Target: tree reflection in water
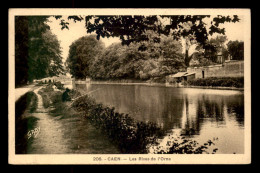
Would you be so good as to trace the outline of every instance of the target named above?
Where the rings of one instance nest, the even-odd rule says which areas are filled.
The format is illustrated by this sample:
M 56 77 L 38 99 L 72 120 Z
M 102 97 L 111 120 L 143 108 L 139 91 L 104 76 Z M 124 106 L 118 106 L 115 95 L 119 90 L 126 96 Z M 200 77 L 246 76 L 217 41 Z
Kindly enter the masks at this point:
M 91 93 L 92 96 L 96 101 L 108 106 L 114 106 L 117 112 L 129 114 L 131 116 L 136 120 L 145 122 L 150 121 L 156 123 L 169 133 L 166 134 L 177 134 L 192 138 L 202 138 L 206 141 L 215 137 L 222 139 L 223 146 L 226 143 L 230 143 L 230 149 L 237 145 L 232 143 L 243 141 L 244 115 L 244 94 L 238 91 L 215 90 L 184 88 L 177 88 L 135 85 L 113 85 L 91 84 L 90 86 L 81 88 L 79 87 L 82 91 L 90 91 L 99 88 L 98 92 Z M 239 147 L 243 147 L 242 143 Z M 227 149 L 223 152 L 229 151 Z

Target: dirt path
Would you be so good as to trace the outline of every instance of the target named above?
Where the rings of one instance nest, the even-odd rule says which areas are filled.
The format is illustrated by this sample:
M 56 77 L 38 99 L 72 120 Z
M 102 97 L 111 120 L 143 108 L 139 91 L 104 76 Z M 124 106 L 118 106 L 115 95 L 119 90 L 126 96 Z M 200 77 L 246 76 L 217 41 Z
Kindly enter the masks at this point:
M 31 115 L 39 119 L 37 122 L 36 128 L 37 126 L 40 130 L 39 134 L 35 137 L 33 142 L 28 153 L 31 154 L 35 153 L 40 154 L 49 154 L 62 153 L 66 153 L 67 150 L 66 145 L 67 140 L 63 138 L 62 133 L 60 133 L 61 128 L 62 124 L 57 121 L 54 120 L 55 118 L 48 115 L 48 110 L 43 107 L 43 103 L 41 95 L 38 94 L 38 91 L 43 87 L 39 88 L 34 91 L 36 94 L 38 98 L 38 106 L 37 111 Z

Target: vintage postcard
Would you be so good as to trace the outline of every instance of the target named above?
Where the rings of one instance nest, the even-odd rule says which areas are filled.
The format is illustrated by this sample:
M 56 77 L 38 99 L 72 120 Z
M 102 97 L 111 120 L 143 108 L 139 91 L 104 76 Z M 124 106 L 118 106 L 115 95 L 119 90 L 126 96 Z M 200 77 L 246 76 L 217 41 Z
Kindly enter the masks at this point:
M 8 121 L 9 164 L 166 164 L 251 164 L 251 18 L 250 9 L 108 9 L 9 9 L 9 89 L 8 93 L 9 109 Z

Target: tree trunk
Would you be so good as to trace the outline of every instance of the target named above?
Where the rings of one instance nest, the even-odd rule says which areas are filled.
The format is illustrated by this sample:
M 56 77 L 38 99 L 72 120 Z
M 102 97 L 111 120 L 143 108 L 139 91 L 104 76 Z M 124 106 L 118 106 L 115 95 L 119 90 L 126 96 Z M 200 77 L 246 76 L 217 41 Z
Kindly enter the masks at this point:
M 185 51 L 185 61 L 184 59 L 186 68 L 189 67 L 189 64 L 192 56 L 189 57 L 188 50 L 187 48 Z
M 184 61 L 186 68 L 189 67 L 189 64 L 192 56 L 189 57 L 189 49 L 190 47 L 188 38 L 186 38 L 185 41 L 186 46 L 185 47 L 185 57 Z

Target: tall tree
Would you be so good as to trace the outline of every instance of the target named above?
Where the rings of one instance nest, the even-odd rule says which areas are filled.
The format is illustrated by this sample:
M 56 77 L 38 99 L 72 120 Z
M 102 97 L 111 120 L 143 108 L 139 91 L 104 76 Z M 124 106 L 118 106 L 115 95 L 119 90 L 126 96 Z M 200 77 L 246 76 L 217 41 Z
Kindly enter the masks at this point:
M 27 63 L 28 59 L 28 18 L 24 16 L 16 16 L 15 19 L 15 85 L 16 87 L 22 85 L 26 84 L 28 80 L 28 69 L 29 67 Z
M 49 16 L 17 16 L 15 19 L 15 63 L 15 74 L 16 86 L 22 85 L 27 83 L 27 81 L 31 81 L 49 76 L 58 75 L 56 74 L 62 73 L 63 69 L 62 65 L 61 48 L 56 36 L 51 33 L 50 28 L 46 23 Z
M 228 49 L 228 53 L 229 53 L 233 60 L 244 60 L 244 42 L 242 41 L 235 40 L 237 41 L 229 41 L 227 45 Z
M 185 58 L 182 52 L 183 47 L 179 40 L 178 42 L 171 37 L 162 36 L 161 43 L 160 41 L 160 46 L 162 50 L 162 54 L 161 57 L 162 58 L 161 63 L 162 68 L 161 73 L 166 74 L 164 75 L 175 73 L 182 70 L 185 66 Z
M 205 57 L 209 59 L 214 62 L 217 62 L 217 54 L 220 53 L 221 53 L 224 58 L 225 59 L 226 59 L 228 55 L 227 54 L 227 49 L 225 45 L 226 40 L 227 42 L 227 37 L 224 35 L 220 35 L 215 38 L 212 38 L 208 41 L 207 42 L 205 48 L 204 46 L 205 52 Z
M 61 53 L 62 53 L 61 47 L 56 35 L 52 34 L 48 29 L 42 36 L 44 41 L 45 55 L 46 56 L 48 57 L 48 62 L 47 75 L 50 76 L 55 76 L 60 74 L 64 74 L 64 67 L 63 65 Z
M 142 79 L 144 80 L 156 77 L 161 77 L 165 75 L 171 73 L 176 72 L 184 66 L 184 61 L 182 53 L 181 54 L 182 48 L 181 43 L 170 38 L 165 36 L 160 36 L 161 42 L 157 44 L 150 40 L 154 37 L 156 37 L 156 33 L 152 32 L 147 33 L 149 40 L 147 41 L 137 42 L 133 42 L 128 45 L 122 45 L 119 43 L 108 46 L 103 53 L 96 57 L 94 63 L 90 67 L 91 74 L 90 76 L 95 79 L 119 79 L 123 78 L 134 79 Z M 140 48 L 145 50 L 140 51 Z
M 30 37 L 29 44 L 29 62 L 28 60 L 29 68 L 28 74 L 29 76 L 29 81 L 32 81 L 34 79 L 38 79 L 50 76 L 59 75 L 57 74 L 63 73 L 61 50 L 60 44 L 57 38 L 57 36 L 51 33 L 50 28 L 46 23 L 48 19 L 49 16 L 30 16 L 29 19 L 29 39 Z
M 90 71 L 90 67 L 93 62 L 96 59 L 94 58 L 103 52 L 105 46 L 103 42 L 97 40 L 95 35 L 91 35 L 89 36 L 85 36 L 80 38 L 74 42 L 70 45 L 69 53 L 68 57 L 66 61 L 67 67 L 74 78 L 79 79 L 85 79 L 86 77 L 90 77 L 91 72 Z

